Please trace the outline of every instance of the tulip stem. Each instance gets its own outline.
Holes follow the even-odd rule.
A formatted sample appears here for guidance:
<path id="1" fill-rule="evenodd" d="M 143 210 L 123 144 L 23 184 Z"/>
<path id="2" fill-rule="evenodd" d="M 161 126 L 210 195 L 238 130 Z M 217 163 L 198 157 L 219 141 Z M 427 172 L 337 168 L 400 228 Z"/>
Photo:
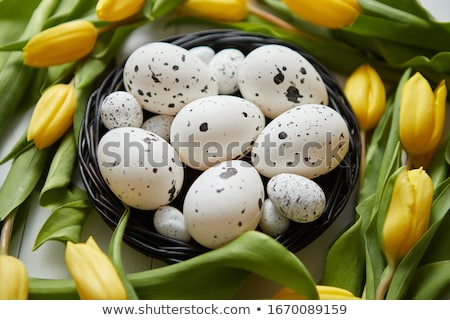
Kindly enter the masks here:
<path id="1" fill-rule="evenodd" d="M 359 183 L 360 187 L 362 186 L 365 172 L 366 164 L 366 152 L 367 147 L 366 134 L 366 130 L 361 130 L 360 133 L 361 153 L 360 161 L 359 176 Z"/>
<path id="2" fill-rule="evenodd" d="M 407 155 L 406 162 L 406 166 L 408 170 L 412 170 L 414 166 L 413 163 L 413 159 L 412 155 L 408 154 Z"/>
<path id="3" fill-rule="evenodd" d="M 8 255 L 9 247 L 10 240 L 12 233 L 14 218 L 14 214 L 10 213 L 6 218 L 3 223 L 1 230 L 0 243 L 0 255 Z"/>
<path id="4" fill-rule="evenodd" d="M 383 273 L 381 280 L 376 290 L 375 295 L 375 299 L 378 300 L 384 300 L 387 292 L 392 281 L 395 271 L 395 267 L 391 267 L 389 264 Z"/>

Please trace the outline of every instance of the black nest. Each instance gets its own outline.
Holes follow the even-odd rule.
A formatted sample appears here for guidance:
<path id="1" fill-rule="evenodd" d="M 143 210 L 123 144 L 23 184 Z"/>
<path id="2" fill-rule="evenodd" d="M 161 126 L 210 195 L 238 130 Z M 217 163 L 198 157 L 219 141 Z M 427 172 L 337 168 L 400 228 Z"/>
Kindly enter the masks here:
<path id="1" fill-rule="evenodd" d="M 360 157 L 360 145 L 358 125 L 341 89 L 334 76 L 319 62 L 313 57 L 297 47 L 281 40 L 262 35 L 232 30 L 209 30 L 175 37 L 163 40 L 188 49 L 198 46 L 208 46 L 213 48 L 216 52 L 226 48 L 235 48 L 240 50 L 245 54 L 260 46 L 268 44 L 278 44 L 286 46 L 302 54 L 318 71 L 322 77 L 327 89 L 329 97 L 329 106 L 339 112 L 347 123 L 350 134 L 350 140 L 349 151 L 339 166 L 326 175 L 320 177 L 314 180 L 324 189 L 327 200 L 325 211 L 319 219 L 313 222 L 305 224 L 291 222 L 291 226 L 286 233 L 276 239 L 288 249 L 295 253 L 309 244 L 324 232 L 343 210 L 346 205 L 357 182 Z M 79 135 L 79 161 L 82 180 L 93 206 L 111 228 L 115 228 L 124 211 L 124 205 L 110 190 L 100 173 L 96 157 L 96 151 L 98 143 L 105 130 L 100 120 L 99 107 L 104 97 L 114 91 L 124 90 L 122 75 L 123 71 L 123 65 L 111 71 L 97 90 L 93 92 L 89 99 L 84 120 Z M 193 240 L 187 244 L 158 234 L 153 227 L 153 212 L 145 212 L 131 208 L 131 215 L 125 231 L 124 241 L 142 253 L 169 263 L 174 263 L 189 259 L 210 250 L 202 246 Z M 185 190 L 199 173 L 187 171 Z M 182 208 L 183 190 L 172 205 Z"/>

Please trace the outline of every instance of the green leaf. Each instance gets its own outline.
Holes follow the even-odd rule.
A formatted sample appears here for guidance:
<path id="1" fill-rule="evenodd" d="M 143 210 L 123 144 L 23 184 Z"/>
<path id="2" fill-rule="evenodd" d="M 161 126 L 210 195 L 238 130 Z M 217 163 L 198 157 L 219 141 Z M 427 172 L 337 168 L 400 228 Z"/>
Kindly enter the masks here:
<path id="1" fill-rule="evenodd" d="M 28 39 L 24 40 L 21 40 L 10 43 L 5 44 L 0 46 L 0 51 L 21 51 L 23 47 L 27 44 L 28 40 Z"/>
<path id="2" fill-rule="evenodd" d="M 44 27 L 44 28 L 48 28 L 67 21 L 79 19 L 96 20 L 95 13 L 95 9 L 97 2 L 90 0 L 61 0 L 57 8 L 51 18 L 48 19 Z"/>
<path id="3" fill-rule="evenodd" d="M 159 17 L 167 14 L 174 9 L 184 1 L 185 0 L 149 0 L 151 1 L 146 1 L 144 7 L 143 11 L 145 16 L 150 20 L 152 20 Z"/>
<path id="4" fill-rule="evenodd" d="M 4 219 L 10 212 L 22 204 L 32 192 L 35 188 L 44 171 L 46 170 L 49 158 L 52 152 L 51 148 L 39 150 L 34 147 L 32 147 L 19 155 L 14 161 L 0 190 L 0 221 Z"/>
<path id="5" fill-rule="evenodd" d="M 361 219 L 358 219 L 355 223 L 340 236 L 332 245 L 327 254 L 325 264 L 324 272 L 320 284 L 332 286 L 348 290 L 356 296 L 361 297 L 365 281 L 365 267 L 364 244 L 361 228 Z M 372 204 L 367 207 L 371 208 Z M 369 198 L 373 199 L 374 197 Z"/>
<path id="6" fill-rule="evenodd" d="M 417 269 L 412 279 L 408 294 L 408 299 L 423 300 L 427 300 L 448 299 L 449 295 L 450 281 L 450 260 L 445 260 L 425 265 Z"/>
<path id="7" fill-rule="evenodd" d="M 35 144 L 31 141 L 27 141 L 26 134 L 25 132 L 19 139 L 10 151 L 5 155 L 3 159 L 0 160 L 0 165 L 1 165 L 11 160 L 16 158 L 21 154 L 30 148 Z"/>
<path id="8" fill-rule="evenodd" d="M 431 178 L 435 187 L 438 185 L 445 179 L 449 176 L 449 172 L 450 162 L 447 161 L 447 157 L 449 156 L 450 152 L 450 133 L 449 132 L 445 138 L 442 141 L 439 146 L 434 155 L 431 163 L 427 171 Z"/>
<path id="9" fill-rule="evenodd" d="M 108 254 L 120 277 L 123 284 L 124 284 L 127 294 L 127 298 L 130 300 L 135 300 L 139 299 L 134 289 L 127 276 L 122 263 L 122 256 L 121 252 L 123 240 L 123 237 L 130 213 L 130 209 L 127 205 L 125 210 L 114 231 L 109 244 Z"/>

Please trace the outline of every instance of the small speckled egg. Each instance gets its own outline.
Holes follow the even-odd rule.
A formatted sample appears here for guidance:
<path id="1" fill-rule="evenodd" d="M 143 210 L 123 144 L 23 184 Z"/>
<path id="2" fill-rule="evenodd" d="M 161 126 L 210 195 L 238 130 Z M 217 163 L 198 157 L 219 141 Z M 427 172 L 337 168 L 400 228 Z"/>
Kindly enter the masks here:
<path id="1" fill-rule="evenodd" d="M 209 69 L 208 65 L 197 56 L 185 49 L 174 44 L 162 42 L 153 42 L 140 47 L 131 54 L 125 63 L 123 77 L 126 90 L 135 96 L 145 110 L 159 114 L 175 115 L 183 106 L 192 101 L 202 97 L 218 94 L 218 86 Z"/>
<path id="2" fill-rule="evenodd" d="M 169 141 L 170 139 L 170 129 L 174 116 L 166 115 L 155 115 L 145 120 L 141 127 L 142 128 L 144 129 L 152 132 L 164 139 L 164 140 Z"/>
<path id="3" fill-rule="evenodd" d="M 213 75 L 217 81 L 219 88 L 219 94 L 233 94 L 239 90 L 238 74 L 245 57 L 243 53 L 240 50 L 232 48 L 228 48 L 220 51 L 216 53 L 209 63 L 210 70 L 212 71 Z"/>
<path id="4" fill-rule="evenodd" d="M 261 229 L 261 231 L 275 238 L 276 237 L 281 235 L 286 232 L 290 225 L 290 220 L 282 214 L 281 214 L 279 210 L 275 207 L 270 199 L 265 199 L 262 210 L 262 214 L 259 226 Z"/>
<path id="5" fill-rule="evenodd" d="M 336 168 L 341 163 L 348 151 L 349 145 L 349 131 L 345 121 L 339 113 L 328 106 L 313 104 L 309 104 L 296 107 L 287 111 L 271 121 L 256 140 L 251 155 L 252 163 L 261 174 L 269 178 L 280 173 L 296 173 L 311 179 L 325 174 Z"/>
<path id="6" fill-rule="evenodd" d="M 255 230 L 260 220 L 264 196 L 264 187 L 260 175 L 249 163 L 239 160 L 233 160 L 218 164 L 203 172 L 193 183 L 187 193 L 184 201 L 183 210 L 188 231 L 197 242 L 208 248 L 214 249 L 226 244 L 245 232 L 251 230 Z"/>
<path id="7" fill-rule="evenodd" d="M 151 210 L 170 203 L 179 193 L 183 184 L 184 176 L 184 168 L 176 152 L 168 142 L 153 133 L 139 128 L 124 127 L 112 129 L 104 134 L 98 144 L 97 157 L 99 168 L 102 176 L 113 193 L 120 199 L 129 206 L 143 210 Z"/>
<path id="8" fill-rule="evenodd" d="M 239 72 L 239 85 L 240 91 L 243 97 L 259 106 L 267 118 L 272 119 L 293 107 L 300 104 L 316 103 L 321 104 L 328 104 L 328 95 L 323 81 L 320 75 L 311 63 L 307 60 L 299 53 L 285 46 L 274 44 L 269 44 L 257 48 L 251 51 L 246 57 Z"/>
<path id="9" fill-rule="evenodd" d="M 191 238 L 190 234 L 188 232 L 186 227 L 183 213 L 176 208 L 171 206 L 162 206 L 156 210 L 154 215 L 153 222 L 155 228 L 157 232 L 168 237 L 184 242 L 189 242 Z"/>
<path id="10" fill-rule="evenodd" d="M 141 127 L 143 120 L 143 111 L 138 101 L 129 93 L 125 91 L 115 91 L 105 97 L 100 106 L 100 114 L 102 122 L 107 129 L 111 129 L 121 127 Z"/>
<path id="11" fill-rule="evenodd" d="M 239 97 L 226 95 L 217 95 L 196 100 L 188 104 L 175 116 L 170 131 L 171 137 L 170 141 L 179 154 L 182 161 L 187 165 L 195 169 L 204 170 L 221 161 L 241 158 L 248 153 L 255 140 L 265 126 L 265 117 L 257 106 Z"/>
<path id="12" fill-rule="evenodd" d="M 209 63 L 215 54 L 215 52 L 211 47 L 205 46 L 196 46 L 198 47 L 194 47 L 188 50 L 189 51 L 197 56 L 201 59 L 207 64 L 209 64 Z"/>
<path id="13" fill-rule="evenodd" d="M 284 216 L 293 221 L 301 223 L 306 223 L 314 221 L 320 217 L 324 210 L 326 202 L 325 194 L 320 186 L 315 182 L 299 175 L 286 173 L 277 175 L 271 178 L 267 185 L 267 193 L 269 198 L 273 204 Z"/>

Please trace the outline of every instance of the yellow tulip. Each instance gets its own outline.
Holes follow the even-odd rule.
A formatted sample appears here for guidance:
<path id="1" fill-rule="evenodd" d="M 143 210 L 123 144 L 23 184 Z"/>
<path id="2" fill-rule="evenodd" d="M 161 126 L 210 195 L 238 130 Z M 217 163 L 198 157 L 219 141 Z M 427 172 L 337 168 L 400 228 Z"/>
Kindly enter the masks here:
<path id="1" fill-rule="evenodd" d="M 207 18 L 215 20 L 232 22 L 239 21 L 243 20 L 247 15 L 247 0 L 185 0 L 179 8 L 184 12 L 193 15 Z"/>
<path id="2" fill-rule="evenodd" d="M 123 20 L 134 15 L 140 11 L 144 5 L 144 0 L 99 0 L 96 6 L 96 14 L 99 20 L 112 22 L 117 21 Z"/>
<path id="3" fill-rule="evenodd" d="M 317 285 L 316 288 L 318 292 L 320 300 L 358 300 L 361 298 L 356 297 L 349 291 L 344 289 L 331 286 Z M 305 300 L 302 296 L 293 290 L 289 288 L 283 288 L 275 294 L 273 298 L 279 300 Z"/>
<path id="4" fill-rule="evenodd" d="M 434 92 L 429 83 L 420 73 L 416 73 L 403 85 L 400 106 L 400 121 L 399 125 L 400 135 L 400 139 L 403 147 L 408 154 L 413 156 L 424 155 L 436 149 L 443 134 L 445 120 L 447 89 L 444 81 L 441 81 Z"/>
<path id="5" fill-rule="evenodd" d="M 399 173 L 395 181 L 389 207 L 386 216 L 382 233 L 382 241 L 383 249 L 389 265 L 392 270 L 398 263 L 416 244 L 428 228 L 431 204 L 433 199 L 434 187 L 431 179 L 423 169 L 419 169 L 407 170 L 405 169 Z"/>
<path id="6" fill-rule="evenodd" d="M 69 241 L 66 248 L 65 258 L 66 264 L 71 275 L 74 280 L 78 292 L 81 299 L 88 300 L 122 300 L 127 299 L 126 289 L 120 279 L 119 275 L 108 256 L 100 249 L 94 239 L 91 236 L 86 243 L 79 243 L 75 244 Z"/>
<path id="7" fill-rule="evenodd" d="M 14 257 L 6 255 L 0 255 L 0 300 L 26 300 L 28 296 L 28 274 L 25 265 L 18 259 Z"/>
<path id="8" fill-rule="evenodd" d="M 48 88 L 43 94 L 36 105 L 28 127 L 27 136 L 28 141 L 34 140 L 36 147 L 43 148 L 50 146 L 63 136 L 65 132 L 69 129 L 73 121 L 73 117 L 76 106 L 76 92 L 74 86 L 70 84 L 57 84 Z"/>
<path id="9" fill-rule="evenodd" d="M 97 39 L 98 31 L 91 22 L 82 20 L 75 20 L 58 25 L 45 30 L 37 34 L 31 38 L 23 49 L 23 55 L 24 63 L 30 66 L 37 67 L 46 67 L 76 61 L 88 55 L 93 49 Z"/>
<path id="10" fill-rule="evenodd" d="M 284 3 L 297 15 L 306 21 L 316 25 L 332 29 L 335 29 L 347 26 L 352 24 L 361 11 L 361 7 L 359 5 L 357 0 L 321 0 L 317 1 L 305 0 L 283 0 Z"/>
<path id="11" fill-rule="evenodd" d="M 384 84 L 377 72 L 369 64 L 364 64 L 358 68 L 349 76 L 344 88 L 344 92 L 357 119 L 360 129 L 367 131 L 373 129 L 378 123 L 385 109 L 386 101 L 386 93 Z"/>

